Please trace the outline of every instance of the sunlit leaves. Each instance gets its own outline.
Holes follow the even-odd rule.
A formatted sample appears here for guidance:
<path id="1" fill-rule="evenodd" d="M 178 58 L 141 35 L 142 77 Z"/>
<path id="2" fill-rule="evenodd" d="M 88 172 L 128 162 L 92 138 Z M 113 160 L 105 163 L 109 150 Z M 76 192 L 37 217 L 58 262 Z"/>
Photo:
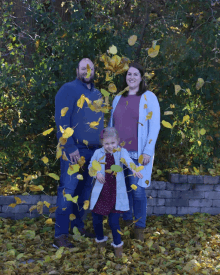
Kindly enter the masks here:
<path id="1" fill-rule="evenodd" d="M 65 108 L 62 108 L 61 112 L 61 116 L 64 117 L 69 109 L 68 107 L 63 107 Z"/>
<path id="2" fill-rule="evenodd" d="M 92 167 L 91 166 L 89 170 L 89 174 L 91 177 L 95 177 L 97 174 L 97 170 L 96 170 Z"/>
<path id="3" fill-rule="evenodd" d="M 109 92 L 114 93 L 118 92 L 117 91 L 117 88 L 114 83 L 110 83 L 108 86 L 108 88 Z"/>
<path id="4" fill-rule="evenodd" d="M 168 122 L 164 120 L 161 121 L 163 122 L 161 122 L 164 127 L 172 129 L 173 128 L 171 124 Z"/>
<path id="5" fill-rule="evenodd" d="M 204 81 L 202 78 L 198 78 L 196 85 L 196 88 L 197 90 L 201 89 L 205 82 Z"/>
<path id="6" fill-rule="evenodd" d="M 54 129 L 55 128 L 51 128 L 47 130 L 42 133 L 44 136 L 45 136 L 51 133 Z"/>
<path id="7" fill-rule="evenodd" d="M 22 203 L 26 203 L 26 201 L 22 201 L 20 198 L 15 196 L 14 199 L 15 197 L 16 203 L 9 204 L 8 207 L 12 207 L 13 208 L 17 205 Z"/>
<path id="8" fill-rule="evenodd" d="M 144 169 L 144 166 L 137 166 L 136 168 L 136 172 L 138 172 Z"/>
<path id="9" fill-rule="evenodd" d="M 133 35 L 129 37 L 128 42 L 129 45 L 132 46 L 136 43 L 137 39 L 137 36 L 135 35 Z"/>
<path id="10" fill-rule="evenodd" d="M 60 179 L 59 176 L 53 173 L 48 173 L 48 176 L 56 180 L 59 180 Z"/>
<path id="11" fill-rule="evenodd" d="M 152 58 L 156 57 L 158 55 L 160 48 L 160 47 L 161 46 L 157 45 L 156 44 L 155 49 L 153 48 L 148 49 L 148 55 Z"/>
<path id="12" fill-rule="evenodd" d="M 190 119 L 189 115 L 185 115 L 183 118 L 182 124 L 183 123 L 189 120 Z"/>
<path id="13" fill-rule="evenodd" d="M 117 47 L 113 45 L 110 47 L 109 48 L 109 53 L 113 55 L 117 54 Z"/>

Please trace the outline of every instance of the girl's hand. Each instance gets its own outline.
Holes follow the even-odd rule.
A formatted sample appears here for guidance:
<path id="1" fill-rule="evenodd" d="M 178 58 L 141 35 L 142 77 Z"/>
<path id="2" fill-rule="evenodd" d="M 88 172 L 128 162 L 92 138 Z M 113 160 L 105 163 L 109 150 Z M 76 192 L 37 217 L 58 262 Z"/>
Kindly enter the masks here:
<path id="1" fill-rule="evenodd" d="M 141 178 L 142 180 L 143 176 L 140 172 L 136 172 L 136 171 L 132 169 L 133 174 L 139 178 Z"/>
<path id="2" fill-rule="evenodd" d="M 105 178 L 101 173 L 97 173 L 97 178 L 100 183 L 104 184 L 105 182 Z"/>
<path id="3" fill-rule="evenodd" d="M 144 165 L 144 166 L 148 164 L 150 161 L 151 156 L 147 155 L 148 154 L 143 154 L 143 161 L 142 165 Z"/>

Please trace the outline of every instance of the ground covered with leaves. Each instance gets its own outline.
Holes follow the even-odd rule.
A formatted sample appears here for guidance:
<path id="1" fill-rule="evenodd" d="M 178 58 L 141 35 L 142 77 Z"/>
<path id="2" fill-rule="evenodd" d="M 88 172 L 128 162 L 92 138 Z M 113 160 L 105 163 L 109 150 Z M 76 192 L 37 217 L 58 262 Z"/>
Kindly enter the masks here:
<path id="1" fill-rule="evenodd" d="M 115 258 L 111 245 L 112 239 L 112 235 L 106 219 L 104 223 L 104 233 L 109 236 L 107 243 L 107 248 L 102 248 L 101 254 L 98 253 L 93 239 L 84 238 L 79 235 L 72 235 L 68 238 L 74 243 L 75 247 L 71 249 L 67 248 L 61 248 L 58 250 L 52 247 L 54 232 L 54 227 L 45 224 L 45 218 L 32 219 L 26 218 L 22 220 L 13 220 L 0 218 L 0 266 L 1 274 L 81 274 L 142 274 L 146 275 L 155 274 L 162 274 L 166 275 L 179 274 L 220 274 L 220 223 L 219 219 L 220 215 L 212 216 L 208 214 L 201 214 L 197 213 L 193 215 L 187 215 L 180 217 L 175 217 L 171 215 L 165 215 L 160 217 L 152 216 L 147 218 L 147 225 L 145 231 L 145 242 L 143 243 L 132 238 L 133 236 L 133 225 L 127 228 L 123 227 L 123 222 L 121 222 L 121 230 L 124 234 L 122 238 L 124 242 L 124 253 L 121 259 Z M 85 224 L 87 229 L 92 229 L 92 223 L 91 214 L 89 214 Z"/>

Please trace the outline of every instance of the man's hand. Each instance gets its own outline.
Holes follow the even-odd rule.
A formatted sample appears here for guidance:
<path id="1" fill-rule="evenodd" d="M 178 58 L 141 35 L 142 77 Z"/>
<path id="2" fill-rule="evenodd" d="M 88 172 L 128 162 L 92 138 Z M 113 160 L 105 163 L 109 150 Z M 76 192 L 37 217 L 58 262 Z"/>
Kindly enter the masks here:
<path id="1" fill-rule="evenodd" d="M 139 172 L 134 171 L 136 170 L 131 169 L 134 175 L 137 176 L 137 177 L 142 179 L 143 177 L 143 175 Z"/>
<path id="2" fill-rule="evenodd" d="M 97 173 L 97 178 L 100 183 L 104 184 L 105 182 L 105 178 L 101 173 Z"/>
<path id="3" fill-rule="evenodd" d="M 69 154 L 71 162 L 73 163 L 77 163 L 77 162 L 80 158 L 79 150 L 77 148 L 77 150 L 70 154 Z"/>
<path id="4" fill-rule="evenodd" d="M 147 155 L 148 154 L 143 154 L 143 163 L 141 164 L 146 165 L 150 162 L 150 160 L 151 156 Z"/>

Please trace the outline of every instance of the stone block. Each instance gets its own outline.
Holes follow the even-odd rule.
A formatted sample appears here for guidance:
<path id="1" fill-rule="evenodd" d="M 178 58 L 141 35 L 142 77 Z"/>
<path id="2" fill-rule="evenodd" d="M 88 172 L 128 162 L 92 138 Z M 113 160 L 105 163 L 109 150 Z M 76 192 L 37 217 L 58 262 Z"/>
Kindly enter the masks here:
<path id="1" fill-rule="evenodd" d="M 165 190 L 161 191 L 159 189 L 157 197 L 160 198 L 172 198 L 173 197 L 172 192 L 172 191 Z"/>
<path id="2" fill-rule="evenodd" d="M 182 191 L 178 190 L 180 191 L 172 191 L 172 200 L 173 198 L 178 199 L 178 198 L 181 199 L 181 198 L 185 199 L 185 194 L 189 191 L 184 191 L 186 190 Z"/>
<path id="3" fill-rule="evenodd" d="M 0 205 L 8 205 L 12 203 L 16 203 L 15 202 L 14 196 L 0 196 Z"/>
<path id="4" fill-rule="evenodd" d="M 41 215 L 37 212 L 33 213 L 32 211 L 31 213 L 27 213 L 27 217 L 31 218 L 29 219 L 40 217 Z"/>
<path id="5" fill-rule="evenodd" d="M 28 205 L 24 205 L 20 204 L 21 205 L 17 205 L 14 207 L 15 208 L 9 207 L 5 205 L 2 207 L 2 212 L 7 213 L 15 213 L 13 214 L 22 213 L 27 213 L 28 211 Z"/>
<path id="6" fill-rule="evenodd" d="M 153 214 L 158 215 L 162 215 L 166 214 L 166 207 L 162 206 L 154 206 L 153 209 Z"/>
<path id="7" fill-rule="evenodd" d="M 200 199 L 205 198 L 205 197 L 206 192 L 204 191 L 199 192 L 201 191 L 199 191 L 192 190 L 184 192 L 184 198 L 182 195 L 182 198 L 195 199 Z"/>
<path id="8" fill-rule="evenodd" d="M 205 193 L 205 198 L 207 199 L 211 199 L 216 200 L 220 199 L 220 192 L 216 191 L 213 191 Z"/>
<path id="9" fill-rule="evenodd" d="M 177 207 L 177 214 L 179 215 L 192 214 L 198 212 L 200 212 L 200 209 L 202 208 L 198 207 Z"/>
<path id="10" fill-rule="evenodd" d="M 188 183 L 203 184 L 204 182 L 204 176 L 196 175 L 188 175 Z"/>
<path id="11" fill-rule="evenodd" d="M 187 199 L 180 199 L 176 198 L 178 199 L 166 199 L 165 202 L 165 206 L 168 207 L 188 207 L 189 205 L 189 200 Z"/>
<path id="12" fill-rule="evenodd" d="M 17 197 L 18 197 L 23 201 L 24 201 L 26 202 L 22 204 L 24 205 L 25 204 L 31 205 L 33 205 L 37 204 L 37 202 L 41 200 L 40 195 L 26 195 L 28 196 L 17 195 Z"/>
<path id="13" fill-rule="evenodd" d="M 0 213 L 0 218 L 5 218 L 14 219 L 15 215 L 14 213 Z"/>
<path id="14" fill-rule="evenodd" d="M 188 183 L 188 175 L 179 175 L 179 183 L 185 184 L 183 183 Z"/>
<path id="15" fill-rule="evenodd" d="M 212 200 L 212 207 L 219 207 L 220 209 L 220 199 L 216 200 Z"/>
<path id="16" fill-rule="evenodd" d="M 41 195 L 41 201 L 46 201 L 50 203 L 51 204 L 56 204 L 56 202 L 57 196 L 53 196 Z"/>
<path id="17" fill-rule="evenodd" d="M 166 213 L 164 214 L 170 215 L 168 214 L 175 215 L 177 214 L 177 207 L 166 207 Z"/>
<path id="18" fill-rule="evenodd" d="M 179 183 L 179 174 L 169 174 L 169 181 L 172 183 Z"/>
<path id="19" fill-rule="evenodd" d="M 220 184 L 216 185 L 215 184 L 213 190 L 216 191 L 220 191 Z"/>
<path id="20" fill-rule="evenodd" d="M 154 206 L 164 206 L 165 204 L 165 199 L 155 198 L 151 198 L 153 199 L 148 198 L 147 201 L 147 205 Z"/>
<path id="21" fill-rule="evenodd" d="M 207 213 L 212 215 L 216 215 L 220 214 L 220 208 L 218 207 L 202 207 L 201 209 L 201 213 Z"/>
<path id="22" fill-rule="evenodd" d="M 0 214 L 2 211 L 2 206 L 0 206 Z"/>
<path id="23" fill-rule="evenodd" d="M 153 189 L 157 189 L 162 190 L 166 189 L 166 182 L 162 181 L 155 181 L 152 183 L 151 184 L 153 188 Z"/>
<path id="24" fill-rule="evenodd" d="M 171 191 L 174 190 L 175 186 L 175 184 L 174 183 L 166 182 L 166 189 L 167 191 Z"/>
<path id="25" fill-rule="evenodd" d="M 196 184 L 195 187 L 195 189 L 193 190 L 198 191 L 213 191 L 214 189 L 214 185 L 209 184 L 211 185 L 200 184 Z"/>
<path id="26" fill-rule="evenodd" d="M 218 184 L 220 180 L 220 177 L 218 176 L 214 176 L 216 177 L 205 175 L 204 178 L 204 184 Z"/>
<path id="27" fill-rule="evenodd" d="M 145 192 L 146 192 L 147 199 L 149 196 L 153 197 L 153 198 L 158 196 L 157 193 L 158 195 L 158 191 L 156 190 L 147 190 L 147 188 Z"/>
<path id="28" fill-rule="evenodd" d="M 189 202 L 189 206 L 192 207 L 211 207 L 213 202 L 213 200 L 205 199 L 190 199 Z"/>
<path id="29" fill-rule="evenodd" d="M 147 206 L 147 216 L 151 216 L 153 212 L 153 207 L 149 206 Z"/>
<path id="30" fill-rule="evenodd" d="M 13 214 L 15 215 L 14 218 L 15 220 L 19 220 L 25 218 L 25 217 L 32 218 L 34 217 L 30 217 L 30 214 L 26 213 L 15 213 L 17 214 Z"/>
<path id="31" fill-rule="evenodd" d="M 182 183 L 184 184 L 179 183 L 181 184 L 174 184 L 174 190 L 180 191 L 184 190 L 182 191 L 189 190 L 190 189 L 190 185 L 186 183 L 187 184 Z"/>

